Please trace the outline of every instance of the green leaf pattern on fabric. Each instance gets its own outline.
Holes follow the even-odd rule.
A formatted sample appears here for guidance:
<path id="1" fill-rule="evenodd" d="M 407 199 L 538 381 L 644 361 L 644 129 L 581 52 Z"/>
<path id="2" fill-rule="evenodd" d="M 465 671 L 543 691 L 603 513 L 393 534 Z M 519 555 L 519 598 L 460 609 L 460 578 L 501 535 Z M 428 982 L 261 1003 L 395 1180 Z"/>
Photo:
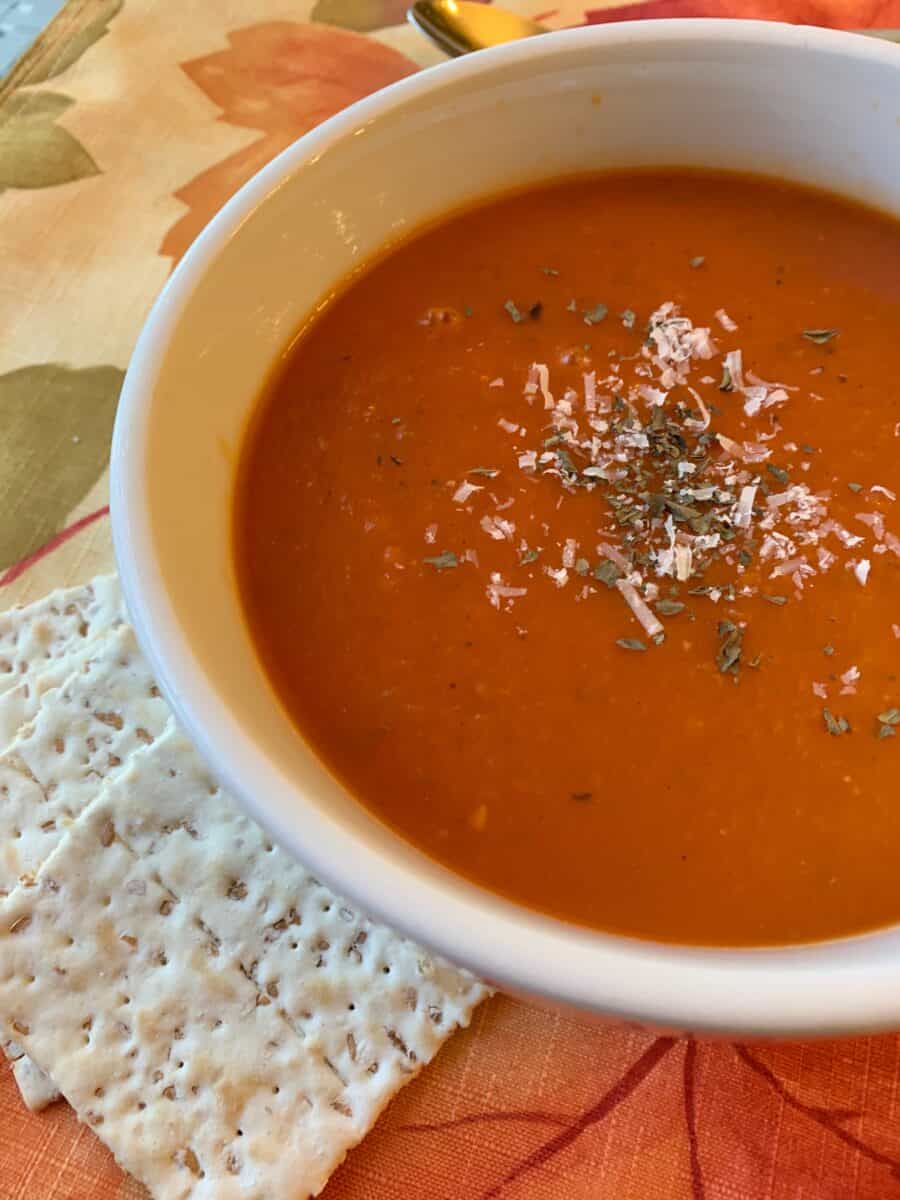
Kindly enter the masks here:
<path id="1" fill-rule="evenodd" d="M 114 413 L 125 372 L 112 366 L 75 369 L 57 364 L 41 364 L 20 369 L 0 376 L 0 495 L 0 570 L 34 552 L 59 530 L 108 465 Z"/>
<path id="2" fill-rule="evenodd" d="M 55 122 L 74 102 L 67 97 L 53 93 L 20 91 L 14 93 L 0 105 L 0 192 L 6 189 L 35 189 L 55 186 L 98 174 L 99 168 L 89 154 L 71 134 Z"/>
<path id="3" fill-rule="evenodd" d="M 411 0 L 316 0 L 310 19 L 315 22 L 331 25 L 360 32 L 370 32 L 384 27 L 402 23 Z"/>

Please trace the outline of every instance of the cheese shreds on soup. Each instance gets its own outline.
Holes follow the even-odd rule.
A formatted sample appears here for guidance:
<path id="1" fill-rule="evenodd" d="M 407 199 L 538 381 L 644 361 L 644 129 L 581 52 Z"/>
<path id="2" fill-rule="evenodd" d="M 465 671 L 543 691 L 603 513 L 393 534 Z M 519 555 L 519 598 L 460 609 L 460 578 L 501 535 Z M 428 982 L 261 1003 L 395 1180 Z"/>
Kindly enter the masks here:
<path id="1" fill-rule="evenodd" d="M 235 503 L 235 559 L 248 622 L 263 662 L 299 732 L 360 802 L 437 861 L 509 899 L 585 926 L 651 939 L 709 945 L 785 944 L 840 936 L 900 921 L 900 390 L 890 368 L 900 317 L 900 225 L 887 216 L 823 193 L 758 178 L 705 172 L 651 171 L 580 177 L 497 198 L 426 229 L 357 272 L 291 344 L 266 387 L 243 452 Z"/>

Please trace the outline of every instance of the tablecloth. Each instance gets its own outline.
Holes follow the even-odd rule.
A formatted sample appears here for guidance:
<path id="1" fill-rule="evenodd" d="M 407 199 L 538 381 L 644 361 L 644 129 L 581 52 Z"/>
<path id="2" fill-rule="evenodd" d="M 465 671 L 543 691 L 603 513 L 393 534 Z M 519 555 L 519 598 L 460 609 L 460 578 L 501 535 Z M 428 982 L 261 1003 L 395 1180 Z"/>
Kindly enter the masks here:
<path id="1" fill-rule="evenodd" d="M 135 338 L 152 301 L 193 238 L 234 190 L 290 142 L 344 105 L 440 58 L 403 20 L 405 0 L 71 0 L 62 15 L 0 90 L 0 598 L 3 607 L 112 567 L 107 504 L 107 461 L 117 396 Z M 480 1010 L 471 1029 L 453 1039 L 434 1065 L 398 1097 L 372 1135 L 350 1157 L 326 1189 L 327 1200 L 831 1200 L 885 1200 L 900 1195 L 900 1038 L 887 1036 L 811 1044 L 742 1044 L 660 1036 L 498 997 Z M 38 1117 L 25 1112 L 6 1064 L 0 1068 L 0 1200 L 135 1200 L 144 1194 L 62 1104 Z M 613 7 L 566 0 L 519 0 L 518 9 L 556 26 L 667 15 L 757 16 L 836 26 L 900 26 L 900 0 L 658 0 Z"/>

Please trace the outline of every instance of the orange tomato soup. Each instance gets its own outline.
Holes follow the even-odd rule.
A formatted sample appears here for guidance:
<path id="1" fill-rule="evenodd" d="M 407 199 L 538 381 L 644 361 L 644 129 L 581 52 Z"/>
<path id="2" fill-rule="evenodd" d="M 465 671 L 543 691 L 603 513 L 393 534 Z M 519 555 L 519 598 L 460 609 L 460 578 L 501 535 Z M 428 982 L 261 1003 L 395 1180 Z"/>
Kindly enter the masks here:
<path id="1" fill-rule="evenodd" d="M 900 680 L 900 390 L 891 365 L 900 323 L 900 226 L 884 216 L 821 193 L 754 178 L 698 172 L 638 172 L 572 179 L 493 200 L 420 233 L 356 274 L 294 342 L 270 380 L 247 438 L 235 498 L 235 557 L 247 618 L 266 670 L 302 736 L 362 803 L 435 860 L 514 901 L 593 928 L 673 942 L 738 946 L 802 942 L 850 934 L 900 920 Z"/>

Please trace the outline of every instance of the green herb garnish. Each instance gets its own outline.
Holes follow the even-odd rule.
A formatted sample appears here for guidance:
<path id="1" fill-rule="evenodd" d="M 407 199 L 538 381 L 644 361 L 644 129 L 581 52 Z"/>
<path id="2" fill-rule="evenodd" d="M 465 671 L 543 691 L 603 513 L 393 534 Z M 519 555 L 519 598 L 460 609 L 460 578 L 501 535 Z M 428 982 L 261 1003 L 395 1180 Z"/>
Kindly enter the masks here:
<path id="1" fill-rule="evenodd" d="M 851 728 L 848 721 L 843 717 L 837 717 L 827 708 L 823 708 L 822 713 L 827 732 L 833 736 L 838 736 L 850 732 Z"/>
<path id="2" fill-rule="evenodd" d="M 716 661 L 721 673 L 727 673 L 738 674 L 741 657 L 744 630 L 729 621 L 721 621 L 718 627 L 718 634 L 720 638 L 720 644 L 716 657 Z"/>
<path id="3" fill-rule="evenodd" d="M 671 600 L 663 598 L 656 602 L 656 609 L 659 614 L 665 616 L 674 616 L 682 612 L 686 607 L 683 602 Z"/>
<path id="4" fill-rule="evenodd" d="M 632 330 L 636 323 L 636 315 L 634 311 L 630 309 L 626 309 L 620 314 L 623 326 L 628 330 Z"/>
<path id="5" fill-rule="evenodd" d="M 856 494 L 860 493 L 863 489 L 863 485 L 857 482 L 849 482 L 847 486 L 850 490 Z"/>
<path id="6" fill-rule="evenodd" d="M 762 594 L 762 598 L 771 604 L 778 606 L 782 606 L 788 603 L 787 597 L 778 595 Z"/>
<path id="7" fill-rule="evenodd" d="M 494 478 L 500 473 L 499 469 L 480 467 L 469 469 L 466 473 L 470 475 L 482 476 L 490 478 Z"/>
<path id="8" fill-rule="evenodd" d="M 577 558 L 575 565 L 575 570 L 578 575 L 583 577 L 587 575 L 590 569 L 590 565 L 587 559 L 583 558 Z"/>
<path id="9" fill-rule="evenodd" d="M 801 451 L 807 454 L 814 454 L 817 452 L 815 447 L 809 444 L 803 443 L 805 444 L 801 444 Z"/>
<path id="10" fill-rule="evenodd" d="M 823 647 L 823 653 L 827 656 L 831 656 L 835 653 L 835 649 L 833 645 L 829 644 Z"/>
<path id="11" fill-rule="evenodd" d="M 839 331 L 836 329 L 807 329 L 802 331 L 803 338 L 818 345 L 825 345 L 838 335 Z"/>
<path id="12" fill-rule="evenodd" d="M 529 549 L 521 553 L 519 561 L 519 565 L 527 565 L 537 560 L 540 552 L 534 549 Z"/>
<path id="13" fill-rule="evenodd" d="M 640 639 L 634 638 L 621 638 L 616 640 L 616 645 L 624 649 L 631 651 L 646 651 L 646 646 Z"/>
<path id="14" fill-rule="evenodd" d="M 780 484 L 785 485 L 790 484 L 790 477 L 787 471 L 782 468 L 771 464 L 767 464 L 766 469 Z"/>
<path id="15" fill-rule="evenodd" d="M 878 730 L 877 736 L 881 739 L 896 736 L 896 731 L 894 727 L 890 725 L 881 725 Z"/>
<path id="16" fill-rule="evenodd" d="M 463 309 L 463 314 L 465 318 L 471 318 L 474 314 L 473 310 L 469 305 L 465 305 Z"/>
<path id="17" fill-rule="evenodd" d="M 503 306 L 512 319 L 514 323 L 521 323 L 527 320 L 525 313 L 524 315 L 512 299 L 508 299 Z"/>
<path id="18" fill-rule="evenodd" d="M 605 559 L 593 569 L 593 577 L 599 581 L 604 583 L 607 587 L 612 588 L 619 577 L 619 571 L 613 562 L 609 559 Z"/>
<path id="19" fill-rule="evenodd" d="M 722 377 L 719 386 L 719 390 L 726 393 L 734 391 L 734 385 L 729 366 L 725 365 L 723 366 Z"/>
<path id="20" fill-rule="evenodd" d="M 691 269 L 699 269 L 705 262 L 705 256 L 701 255 L 692 257 L 689 261 L 689 265 Z"/>
<path id="21" fill-rule="evenodd" d="M 895 726 L 900 725 L 900 709 L 895 707 L 891 707 L 878 715 L 878 720 L 882 725 L 889 726 Z"/>
<path id="22" fill-rule="evenodd" d="M 606 305 L 599 303 L 589 309 L 584 311 L 582 314 L 585 324 L 591 325 L 599 323 L 605 319 L 608 313 L 608 309 Z"/>
<path id="23" fill-rule="evenodd" d="M 439 572 L 448 569 L 457 567 L 459 564 L 459 559 L 455 553 L 448 551 L 444 551 L 440 555 L 432 557 L 428 557 L 423 560 L 425 564 L 431 565 Z"/>

